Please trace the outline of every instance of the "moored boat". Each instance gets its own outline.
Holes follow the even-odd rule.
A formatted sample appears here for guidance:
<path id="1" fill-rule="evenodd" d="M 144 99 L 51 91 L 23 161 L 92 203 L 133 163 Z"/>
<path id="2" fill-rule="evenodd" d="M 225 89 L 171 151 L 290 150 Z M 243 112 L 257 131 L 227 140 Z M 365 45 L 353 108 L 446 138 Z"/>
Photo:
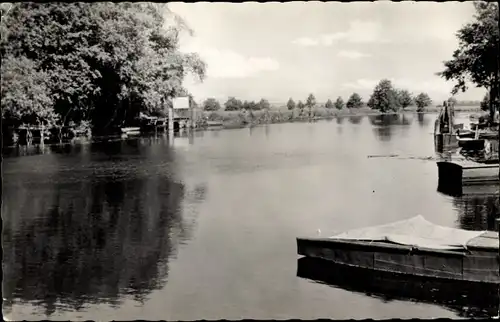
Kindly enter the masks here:
<path id="1" fill-rule="evenodd" d="M 442 182 L 446 182 L 451 185 L 468 185 L 492 183 L 499 183 L 499 167 L 498 160 L 493 160 L 481 162 L 477 162 L 472 160 L 457 160 L 453 161 L 437 161 L 438 171 L 438 179 Z"/>
<path id="2" fill-rule="evenodd" d="M 499 247 L 498 233 L 489 231 L 470 231 L 436 225 L 427 221 L 421 215 L 412 218 L 384 225 L 364 228 L 349 231 L 327 238 L 313 238 L 297 237 L 297 249 L 298 255 L 328 260 L 343 265 L 373 270 L 433 278 L 496 284 L 500 284 L 498 256 Z"/>

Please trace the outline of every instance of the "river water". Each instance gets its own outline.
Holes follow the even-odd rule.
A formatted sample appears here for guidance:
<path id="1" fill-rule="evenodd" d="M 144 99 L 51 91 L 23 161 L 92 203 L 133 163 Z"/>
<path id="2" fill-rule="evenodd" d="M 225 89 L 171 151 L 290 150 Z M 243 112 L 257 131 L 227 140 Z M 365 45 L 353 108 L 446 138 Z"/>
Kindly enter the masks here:
<path id="1" fill-rule="evenodd" d="M 348 229 L 405 219 L 419 214 L 437 224 L 468 229 L 494 229 L 494 218 L 498 208 L 498 196 L 493 193 L 452 197 L 437 191 L 437 171 L 432 133 L 436 114 L 406 114 L 397 116 L 349 117 L 311 123 L 277 124 L 253 128 L 205 131 L 172 139 L 162 136 L 83 145 L 49 146 L 32 151 L 11 151 L 3 157 L 3 249 L 4 253 L 3 310 L 8 319 L 93 320 L 165 320 L 219 319 L 414 318 L 477 316 L 494 312 L 498 307 L 474 307 L 466 302 L 444 304 L 430 299 L 401 298 L 392 294 L 375 295 L 361 288 L 356 291 L 297 276 L 296 236 L 327 236 Z"/>

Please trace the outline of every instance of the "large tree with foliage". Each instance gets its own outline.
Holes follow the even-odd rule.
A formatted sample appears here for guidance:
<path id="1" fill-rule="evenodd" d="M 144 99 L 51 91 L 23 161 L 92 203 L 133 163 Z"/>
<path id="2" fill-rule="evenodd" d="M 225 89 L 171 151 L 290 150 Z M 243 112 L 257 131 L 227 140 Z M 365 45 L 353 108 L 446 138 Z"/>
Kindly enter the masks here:
<path id="1" fill-rule="evenodd" d="M 287 106 L 288 110 L 293 110 L 296 106 L 296 105 L 293 99 L 291 98 L 290 97 L 287 103 Z"/>
<path id="2" fill-rule="evenodd" d="M 456 83 L 451 94 L 467 90 L 467 82 L 471 82 L 477 86 L 486 88 L 490 94 L 490 112 L 493 117 L 495 109 L 498 109 L 499 94 L 498 85 L 499 81 L 498 50 L 498 44 L 500 40 L 498 24 L 499 22 L 498 3 L 478 1 L 474 3 L 476 13 L 473 21 L 465 25 L 457 32 L 457 36 L 459 43 L 458 49 L 454 52 L 451 60 L 444 62 L 445 69 L 437 74 L 448 80 L 454 80 Z"/>
<path id="3" fill-rule="evenodd" d="M 44 3 L 23 2 L 15 4 L 2 24 L 2 38 L 1 49 L 2 63 L 18 60 L 30 61 L 26 64 L 36 72 L 33 77 L 43 77 L 47 94 L 54 102 L 44 105 L 56 112 L 61 126 L 71 121 L 92 120 L 94 128 L 100 129 L 115 125 L 122 125 L 126 120 L 136 117 L 140 111 L 149 112 L 164 108 L 171 97 L 188 95 L 182 84 L 184 78 L 189 71 L 203 79 L 206 67 L 196 54 L 184 54 L 178 50 L 180 33 L 188 29 L 165 5 L 152 3 L 117 3 L 107 2 L 85 3 Z M 24 98 L 7 88 L 12 98 L 2 102 L 2 109 L 14 110 Z M 10 78 L 2 78 L 2 88 Z M 34 102 L 41 99 L 30 96 Z"/>
<path id="4" fill-rule="evenodd" d="M 335 108 L 339 110 L 343 109 L 345 105 L 343 100 L 342 97 L 339 96 L 336 100 L 335 103 Z"/>
<path id="5" fill-rule="evenodd" d="M 330 109 L 332 109 L 334 106 L 333 101 L 332 103 L 331 99 L 328 99 L 326 103 L 325 104 L 325 108 Z"/>
<path id="6" fill-rule="evenodd" d="M 378 110 L 382 112 L 395 111 L 399 110 L 400 104 L 397 92 L 393 86 L 391 81 L 387 79 L 382 79 L 375 87 L 373 92 L 367 104 L 370 108 Z"/>
<path id="7" fill-rule="evenodd" d="M 243 107 L 243 103 L 242 101 L 237 99 L 234 97 L 229 97 L 225 104 L 225 110 L 228 111 L 234 111 L 241 110 Z"/>
<path id="8" fill-rule="evenodd" d="M 421 112 L 422 110 L 423 112 L 424 108 L 432 104 L 432 101 L 428 95 L 428 94 L 422 92 L 418 95 L 417 95 L 415 99 L 415 103 L 417 106 L 417 111 Z"/>
<path id="9" fill-rule="evenodd" d="M 221 107 L 219 101 L 213 98 L 207 98 L 203 103 L 203 110 L 208 111 L 216 111 L 220 109 Z"/>
<path id="10" fill-rule="evenodd" d="M 346 107 L 350 109 L 355 108 L 361 108 L 363 105 L 362 99 L 360 95 L 357 93 L 353 93 L 349 98 L 346 104 Z"/>
<path id="11" fill-rule="evenodd" d="M 404 109 L 409 106 L 413 103 L 413 98 L 411 93 L 407 90 L 403 90 L 397 90 L 397 95 L 399 103 L 400 106 Z"/>

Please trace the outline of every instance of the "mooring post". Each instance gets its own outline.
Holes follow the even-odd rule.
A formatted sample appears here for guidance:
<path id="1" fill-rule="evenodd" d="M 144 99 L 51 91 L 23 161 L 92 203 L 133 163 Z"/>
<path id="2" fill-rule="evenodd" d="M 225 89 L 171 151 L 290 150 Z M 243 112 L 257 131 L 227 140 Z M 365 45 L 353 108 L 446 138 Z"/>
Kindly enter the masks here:
<path id="1" fill-rule="evenodd" d="M 173 133 L 174 129 L 173 112 L 173 107 L 168 106 L 168 130 L 169 134 Z"/>

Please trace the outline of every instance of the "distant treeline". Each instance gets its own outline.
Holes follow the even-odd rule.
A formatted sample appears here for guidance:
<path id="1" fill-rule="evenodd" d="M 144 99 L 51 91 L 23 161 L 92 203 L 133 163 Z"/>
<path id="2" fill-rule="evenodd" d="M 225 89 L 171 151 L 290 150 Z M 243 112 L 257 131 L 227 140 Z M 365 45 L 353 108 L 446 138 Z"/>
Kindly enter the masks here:
<path id="1" fill-rule="evenodd" d="M 341 110 L 345 108 L 352 109 L 360 108 L 366 106 L 384 113 L 405 108 L 412 105 L 416 105 L 418 110 L 422 110 L 426 107 L 432 104 L 432 101 L 426 93 L 421 93 L 414 95 L 407 90 L 394 88 L 390 80 L 382 79 L 374 89 L 373 93 L 367 102 L 364 102 L 361 96 L 357 93 L 352 93 L 345 103 L 343 98 L 339 96 L 334 103 L 330 98 L 324 104 L 318 104 L 315 96 L 311 93 L 304 101 L 300 100 L 296 101 L 290 97 L 286 105 L 289 110 L 299 109 L 301 112 L 306 108 L 310 110 L 319 105 L 328 109 L 334 109 Z M 242 101 L 231 96 L 224 104 L 224 110 L 228 111 L 245 110 L 260 110 L 270 108 L 270 104 L 266 99 L 262 99 L 258 102 L 250 101 Z M 202 103 L 202 108 L 206 111 L 219 111 L 222 107 L 219 101 L 213 98 L 209 98 Z"/>

